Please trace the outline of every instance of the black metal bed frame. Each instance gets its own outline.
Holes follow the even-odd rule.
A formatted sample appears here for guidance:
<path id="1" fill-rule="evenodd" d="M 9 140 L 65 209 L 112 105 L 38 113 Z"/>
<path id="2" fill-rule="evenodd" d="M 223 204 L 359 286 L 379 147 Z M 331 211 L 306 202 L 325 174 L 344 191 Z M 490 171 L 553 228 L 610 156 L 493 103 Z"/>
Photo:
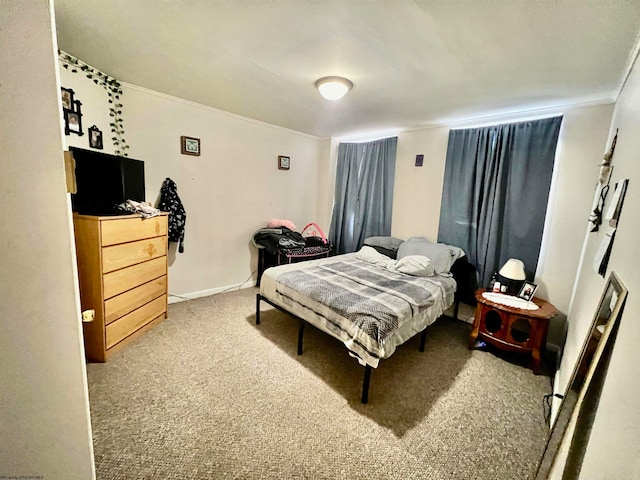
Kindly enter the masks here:
<path id="1" fill-rule="evenodd" d="M 304 327 L 308 322 L 282 307 L 274 303 L 259 293 L 256 296 L 256 325 L 260 325 L 260 301 L 264 301 L 279 310 L 297 319 L 299 323 L 298 328 L 298 336 L 297 355 L 302 355 L 303 351 L 303 341 Z M 368 403 L 369 388 L 372 368 L 370 365 L 365 365 L 364 377 L 363 382 L 361 398 L 361 403 L 365 404 Z M 427 327 L 424 328 L 420 335 L 419 351 L 424 352 L 425 348 Z M 454 305 L 454 318 L 457 318 L 459 303 L 459 299 L 456 298 Z"/>

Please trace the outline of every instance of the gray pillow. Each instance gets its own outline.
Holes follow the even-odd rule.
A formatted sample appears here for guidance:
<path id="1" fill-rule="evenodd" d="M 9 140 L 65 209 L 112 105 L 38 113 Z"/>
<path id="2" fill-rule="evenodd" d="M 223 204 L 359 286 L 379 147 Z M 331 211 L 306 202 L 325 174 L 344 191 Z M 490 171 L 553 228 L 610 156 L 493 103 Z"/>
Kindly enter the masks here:
<path id="1" fill-rule="evenodd" d="M 403 240 L 394 237 L 388 236 L 374 236 L 368 237 L 364 240 L 364 245 L 372 247 L 380 253 L 385 255 L 393 259 L 396 259 L 398 247 L 403 243 Z"/>
<path id="2" fill-rule="evenodd" d="M 373 236 L 365 238 L 364 245 L 372 246 L 373 247 L 378 246 L 390 250 L 397 250 L 398 248 L 404 241 L 400 239 L 390 236 Z"/>
<path id="3" fill-rule="evenodd" d="M 409 255 L 422 255 L 429 258 L 436 274 L 446 273 L 450 272 L 451 267 L 456 260 L 465 254 L 463 250 L 457 247 L 439 243 L 433 243 L 422 237 L 412 237 L 402 243 L 398 249 L 397 258 L 400 259 Z"/>

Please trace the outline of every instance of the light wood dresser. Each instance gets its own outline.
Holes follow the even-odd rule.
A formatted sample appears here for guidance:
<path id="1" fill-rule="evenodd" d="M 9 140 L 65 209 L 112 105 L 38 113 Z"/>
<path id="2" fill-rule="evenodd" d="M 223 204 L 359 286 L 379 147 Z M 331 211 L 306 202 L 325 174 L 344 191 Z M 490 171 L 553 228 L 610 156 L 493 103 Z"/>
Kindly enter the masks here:
<path id="1" fill-rule="evenodd" d="M 167 316 L 167 269 L 168 213 L 146 219 L 136 215 L 112 216 L 93 216 L 74 214 L 74 223 L 81 303 L 82 310 L 95 309 L 95 320 L 83 324 L 85 349 L 87 361 L 104 362 L 115 352 Z"/>

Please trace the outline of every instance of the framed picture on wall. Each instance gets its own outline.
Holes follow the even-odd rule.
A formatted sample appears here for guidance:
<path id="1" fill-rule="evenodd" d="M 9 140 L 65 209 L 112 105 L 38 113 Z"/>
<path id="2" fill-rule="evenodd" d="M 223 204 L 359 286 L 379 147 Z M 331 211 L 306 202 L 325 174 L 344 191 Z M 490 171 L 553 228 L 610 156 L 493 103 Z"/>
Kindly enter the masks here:
<path id="1" fill-rule="evenodd" d="M 78 111 L 64 110 L 65 130 L 65 135 L 69 135 L 72 133 L 82 136 L 83 135 L 81 117 L 82 115 L 79 110 L 79 105 L 78 107 Z"/>
<path id="2" fill-rule="evenodd" d="M 200 156 L 200 139 L 186 136 L 181 136 L 181 153 L 187 155 Z"/>
<path id="3" fill-rule="evenodd" d="M 61 98 L 62 106 L 64 110 L 73 110 L 74 102 L 74 92 L 72 89 L 68 89 L 61 86 Z"/>
<path id="4" fill-rule="evenodd" d="M 88 129 L 89 139 L 89 144 L 91 148 L 99 149 L 103 149 L 103 136 L 102 131 L 98 129 L 96 125 L 94 125 Z"/>
<path id="5" fill-rule="evenodd" d="M 286 156 L 278 156 L 278 169 L 284 170 L 288 170 L 290 167 L 290 157 Z"/>

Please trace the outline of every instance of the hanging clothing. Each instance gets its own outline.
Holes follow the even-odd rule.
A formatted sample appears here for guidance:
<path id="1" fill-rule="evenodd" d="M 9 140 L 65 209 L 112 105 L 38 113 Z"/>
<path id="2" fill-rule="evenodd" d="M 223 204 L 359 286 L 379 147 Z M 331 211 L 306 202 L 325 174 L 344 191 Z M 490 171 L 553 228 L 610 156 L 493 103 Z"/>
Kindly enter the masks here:
<path id="1" fill-rule="evenodd" d="M 160 193 L 161 193 L 158 209 L 169 213 L 168 224 L 168 238 L 169 242 L 179 242 L 178 250 L 180 254 L 184 252 L 184 239 L 186 219 L 186 212 L 180 199 L 177 193 L 177 186 L 174 181 L 167 177 L 163 182 Z"/>

